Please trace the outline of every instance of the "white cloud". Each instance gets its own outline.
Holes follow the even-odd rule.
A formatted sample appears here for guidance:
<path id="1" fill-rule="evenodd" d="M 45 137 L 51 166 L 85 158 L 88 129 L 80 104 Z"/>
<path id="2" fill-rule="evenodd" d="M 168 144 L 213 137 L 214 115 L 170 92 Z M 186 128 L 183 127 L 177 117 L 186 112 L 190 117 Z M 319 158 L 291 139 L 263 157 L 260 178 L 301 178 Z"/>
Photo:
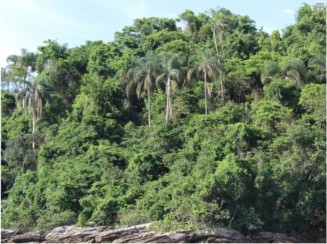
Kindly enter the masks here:
<path id="1" fill-rule="evenodd" d="M 282 13 L 285 15 L 293 15 L 294 11 L 290 9 L 282 9 Z"/>

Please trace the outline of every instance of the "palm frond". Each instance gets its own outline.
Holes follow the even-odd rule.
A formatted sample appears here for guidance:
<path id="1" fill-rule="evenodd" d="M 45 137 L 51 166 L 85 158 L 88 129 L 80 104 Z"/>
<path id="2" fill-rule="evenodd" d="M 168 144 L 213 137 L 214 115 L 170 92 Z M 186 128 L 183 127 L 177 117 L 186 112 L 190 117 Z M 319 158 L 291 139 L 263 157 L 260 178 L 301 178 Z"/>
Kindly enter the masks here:
<path id="1" fill-rule="evenodd" d="M 172 69 L 170 72 L 170 76 L 174 78 L 175 80 L 179 81 L 180 79 L 180 71 L 177 69 Z"/>
<path id="2" fill-rule="evenodd" d="M 212 94 L 212 92 L 213 84 L 211 83 L 212 84 L 208 83 L 207 83 L 206 87 L 207 85 L 207 91 L 209 99 L 210 98 Z"/>
<path id="3" fill-rule="evenodd" d="M 146 70 L 142 68 L 143 69 L 140 69 L 136 70 L 133 76 L 133 80 L 136 82 L 140 82 L 140 81 L 145 79 L 146 75 Z"/>
<path id="4" fill-rule="evenodd" d="M 311 66 L 317 66 L 323 69 L 327 68 L 326 67 L 326 59 L 324 55 L 320 55 L 316 57 L 310 59 L 308 64 L 309 68 Z"/>
<path id="5" fill-rule="evenodd" d="M 192 68 L 188 70 L 187 75 L 187 80 L 190 81 L 191 80 L 194 73 L 196 69 L 194 68 Z"/>
<path id="6" fill-rule="evenodd" d="M 292 70 L 288 70 L 286 73 L 287 78 L 288 78 L 297 84 L 300 85 L 301 81 L 301 73 L 298 71 L 294 69 L 290 69 Z"/>
<path id="7" fill-rule="evenodd" d="M 166 78 L 165 80 L 166 74 L 167 73 L 164 73 L 160 75 L 156 78 L 155 82 L 157 87 L 160 87 L 161 82 L 162 83 L 166 83 Z"/>
<path id="8" fill-rule="evenodd" d="M 261 73 L 261 80 L 262 84 L 265 84 L 272 79 L 273 76 L 277 75 L 280 71 L 279 67 L 277 62 L 273 61 L 266 61 L 263 66 Z"/>
<path id="9" fill-rule="evenodd" d="M 139 100 L 142 92 L 143 85 L 142 84 L 142 83 L 138 83 L 136 89 L 136 93 Z"/>
<path id="10" fill-rule="evenodd" d="M 299 80 L 302 80 L 305 76 L 306 72 L 306 68 L 304 64 L 300 59 L 294 58 L 293 59 L 287 60 L 284 65 L 283 68 L 284 73 L 289 73 L 289 74 L 293 73 L 293 75 L 296 70 L 297 72 L 300 76 Z M 292 70 L 294 71 L 291 71 Z M 292 72 L 289 72 L 290 71 Z"/>

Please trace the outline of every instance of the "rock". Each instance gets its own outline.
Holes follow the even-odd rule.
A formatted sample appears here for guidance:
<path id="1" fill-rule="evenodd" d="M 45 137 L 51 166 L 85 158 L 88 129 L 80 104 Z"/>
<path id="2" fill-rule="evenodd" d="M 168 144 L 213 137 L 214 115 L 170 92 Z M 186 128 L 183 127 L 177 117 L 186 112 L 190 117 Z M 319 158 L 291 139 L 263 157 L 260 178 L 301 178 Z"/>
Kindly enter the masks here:
<path id="1" fill-rule="evenodd" d="M 117 243 L 204 243 L 202 242 L 211 243 L 270 243 L 292 243 L 315 242 L 323 241 L 325 244 L 325 239 L 318 239 L 314 241 L 307 239 L 295 233 L 289 235 L 282 233 L 262 232 L 246 237 L 237 231 L 220 228 L 213 229 L 211 233 L 193 233 L 188 231 L 184 231 L 164 233 L 156 233 L 149 230 L 150 224 L 143 224 L 134 226 L 116 229 L 114 229 L 107 227 L 88 227 L 64 226 L 55 228 L 45 234 L 41 233 L 35 233 L 29 232 L 25 233 L 21 233 L 10 230 L 1 230 L 1 239 L 3 243 L 13 242 L 17 243 L 25 242 L 66 243 L 96 243 L 108 242 Z"/>
<path id="2" fill-rule="evenodd" d="M 9 242 L 19 243 L 36 242 L 43 242 L 44 240 L 45 235 L 40 233 L 35 233 L 29 232 L 27 233 L 21 234 L 16 236 L 11 239 L 10 240 Z"/>
<path id="3" fill-rule="evenodd" d="M 55 228 L 46 234 L 45 238 L 45 242 L 54 243 L 63 243 L 63 242 L 67 243 L 88 242 L 94 242 L 97 235 L 102 232 L 105 231 L 109 230 L 111 228 L 105 227 L 84 227 L 84 228 L 73 226 L 62 226 L 64 227 L 59 227 Z"/>
<path id="4" fill-rule="evenodd" d="M 236 231 L 232 231 L 223 229 L 222 228 L 218 229 L 217 234 L 206 234 L 208 233 L 197 234 L 185 231 L 184 232 L 166 233 L 156 233 L 151 231 L 147 231 L 149 224 L 145 225 L 147 226 L 142 225 L 116 230 L 111 230 L 101 234 L 95 238 L 95 242 L 102 242 L 125 243 L 131 242 L 136 243 L 180 243 L 204 242 L 225 243 L 232 243 L 244 242 L 245 238 L 243 235 Z"/>
<path id="5" fill-rule="evenodd" d="M 1 242 L 8 243 L 19 243 L 36 242 L 40 242 L 44 241 L 44 239 L 45 235 L 41 233 L 37 233 L 29 232 L 20 234 L 17 232 L 9 230 L 1 230 Z"/>
<path id="6" fill-rule="evenodd" d="M 147 232 L 143 232 L 145 233 L 135 234 L 132 236 L 128 236 L 120 238 L 117 239 L 112 242 L 117 243 L 124 243 L 128 242 L 137 243 L 170 243 L 185 242 L 189 242 L 189 238 L 188 234 L 182 232 L 174 233 L 163 233 Z"/>
<path id="7" fill-rule="evenodd" d="M 282 233 L 262 232 L 259 233 L 250 237 L 249 237 L 253 242 L 260 243 L 264 242 L 277 243 L 295 243 L 312 242 L 301 236 L 300 235 L 292 236 Z"/>
<path id="8" fill-rule="evenodd" d="M 138 225 L 130 227 L 122 228 L 114 230 L 110 230 L 104 231 L 96 236 L 95 239 L 96 242 L 112 242 L 117 239 L 127 237 L 132 238 L 132 240 L 136 233 L 137 234 L 144 231 L 144 230 L 148 229 L 150 224 L 141 224 L 143 225 Z"/>
<path id="9" fill-rule="evenodd" d="M 1 229 L 1 242 L 10 242 L 10 238 L 11 239 L 18 234 L 16 231 L 5 229 Z"/>

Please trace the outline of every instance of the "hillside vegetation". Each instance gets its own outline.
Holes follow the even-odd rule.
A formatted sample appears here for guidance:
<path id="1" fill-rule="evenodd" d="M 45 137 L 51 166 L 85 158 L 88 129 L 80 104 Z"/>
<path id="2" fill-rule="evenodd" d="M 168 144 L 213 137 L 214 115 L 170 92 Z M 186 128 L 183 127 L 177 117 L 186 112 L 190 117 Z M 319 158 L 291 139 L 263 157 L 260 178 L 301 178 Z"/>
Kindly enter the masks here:
<path id="1" fill-rule="evenodd" d="M 190 9 L 183 12 L 177 20 L 165 18 L 148 18 L 136 19 L 133 24 L 116 33 L 113 42 L 88 41 L 82 46 L 72 48 L 49 39 L 34 54 L 23 49 L 21 55 L 8 56 L 8 66 L 2 69 L 2 121 L 1 165 L 2 227 L 23 230 L 45 230 L 58 226 L 71 224 L 86 225 L 129 225 L 152 222 L 157 230 L 207 230 L 214 226 L 221 226 L 247 232 L 263 230 L 291 232 L 295 231 L 324 232 L 326 225 L 326 146 L 325 142 L 326 122 L 326 36 L 326 11 L 319 12 L 305 3 L 298 11 L 296 23 L 270 35 L 258 28 L 250 17 L 237 15 L 224 8 L 214 9 L 207 13 L 194 14 Z M 183 23 L 186 28 L 178 28 L 178 22 Z"/>

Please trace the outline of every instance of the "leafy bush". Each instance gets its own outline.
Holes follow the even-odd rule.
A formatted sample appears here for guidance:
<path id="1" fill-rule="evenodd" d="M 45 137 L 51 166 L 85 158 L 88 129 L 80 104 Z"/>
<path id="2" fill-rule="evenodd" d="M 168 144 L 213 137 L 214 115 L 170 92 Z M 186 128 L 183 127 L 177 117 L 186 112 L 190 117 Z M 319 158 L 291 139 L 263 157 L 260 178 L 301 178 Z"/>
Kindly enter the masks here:
<path id="1" fill-rule="evenodd" d="M 70 211 L 65 211 L 58 213 L 57 213 L 50 211 L 46 211 L 39 215 L 41 216 L 37 219 L 37 224 L 35 229 L 39 231 L 46 231 L 54 228 L 59 226 L 68 225 L 74 224 L 76 221 L 76 215 L 74 212 Z"/>

